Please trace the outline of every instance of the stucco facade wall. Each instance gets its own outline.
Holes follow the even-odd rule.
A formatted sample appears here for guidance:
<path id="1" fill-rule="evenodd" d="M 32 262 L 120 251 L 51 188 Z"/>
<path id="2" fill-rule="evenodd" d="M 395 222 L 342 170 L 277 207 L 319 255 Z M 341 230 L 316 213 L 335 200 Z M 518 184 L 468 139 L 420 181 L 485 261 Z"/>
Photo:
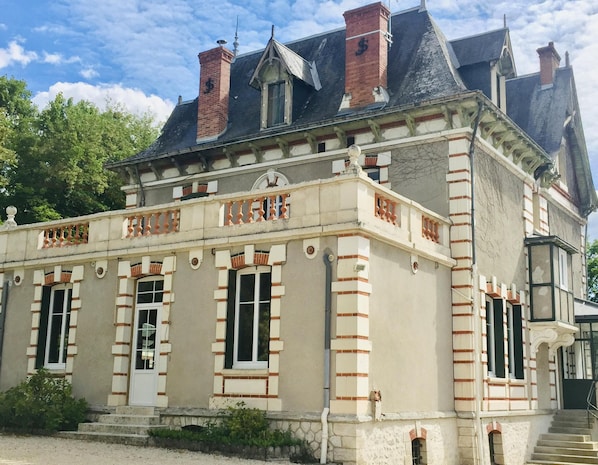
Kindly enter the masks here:
<path id="1" fill-rule="evenodd" d="M 173 290 L 175 298 L 171 311 L 170 338 L 172 346 L 168 367 L 168 374 L 166 388 L 170 406 L 178 406 L 208 408 L 208 402 L 213 390 L 213 356 L 210 345 L 215 341 L 216 311 L 213 293 L 218 286 L 217 281 L 218 276 L 214 266 L 214 257 L 209 250 L 204 250 L 201 266 L 195 270 L 189 265 L 189 253 L 177 253 L 177 269 L 173 276 Z"/>
<path id="2" fill-rule="evenodd" d="M 117 288 L 117 260 L 109 261 L 104 277 L 98 278 L 91 266 L 87 266 L 80 289 L 81 308 L 78 312 L 77 318 L 76 335 L 77 354 L 74 358 L 72 382 L 74 396 L 83 397 L 92 405 L 104 405 L 111 390 L 111 385 L 113 369 L 112 348 L 115 334 L 115 300 Z"/>
<path id="3" fill-rule="evenodd" d="M 446 181 L 446 177 L 448 170 L 448 142 L 444 141 L 397 148 L 391 151 L 391 163 L 388 170 L 392 190 L 419 203 L 423 206 L 443 216 L 448 216 L 448 187 Z"/>
<path id="4" fill-rule="evenodd" d="M 496 277 L 498 281 L 509 286 L 514 282 L 518 289 L 524 289 L 526 281 L 526 261 L 524 240 L 525 230 L 523 210 L 524 200 L 524 182 L 515 176 L 500 162 L 481 150 L 477 150 L 474 156 L 475 188 L 474 213 L 475 217 L 476 256 L 479 273 L 489 278 Z"/>
<path id="5" fill-rule="evenodd" d="M 372 389 L 382 390 L 382 413 L 397 412 L 432 412 L 453 410 L 453 387 L 450 279 L 450 269 L 420 257 L 416 257 L 418 264 L 417 273 L 412 273 L 411 253 L 372 240 L 370 263 L 370 280 L 372 284 L 370 307 L 370 335 L 373 345 L 370 360 L 371 373 L 370 380 Z"/>
<path id="6" fill-rule="evenodd" d="M 3 346 L 2 351 L 2 363 L 0 367 L 0 390 L 2 391 L 14 386 L 24 380 L 27 374 L 27 350 L 31 336 L 31 304 L 34 296 L 32 283 L 33 279 L 33 272 L 28 270 L 24 273 L 22 284 L 18 286 L 11 283 L 8 287 L 8 303 L 6 308 L 1 310 L 6 311 Z M 5 278 L 9 279 L 9 275 L 5 274 Z M 3 292 L 7 291 L 6 287 Z"/>

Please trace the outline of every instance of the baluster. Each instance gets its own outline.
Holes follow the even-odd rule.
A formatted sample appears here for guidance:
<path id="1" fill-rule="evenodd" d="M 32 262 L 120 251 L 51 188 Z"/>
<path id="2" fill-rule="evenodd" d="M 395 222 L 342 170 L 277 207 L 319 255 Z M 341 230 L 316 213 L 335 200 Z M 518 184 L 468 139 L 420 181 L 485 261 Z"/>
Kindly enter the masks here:
<path id="1" fill-rule="evenodd" d="M 178 231 L 179 227 L 179 221 L 180 209 L 179 211 L 178 209 L 173 211 L 172 228 L 172 232 L 174 232 Z"/>
<path id="2" fill-rule="evenodd" d="M 70 225 L 65 228 L 64 227 L 66 234 L 65 240 L 66 244 L 65 245 L 73 244 L 75 242 L 73 236 L 74 228 L 77 226 L 73 225 Z"/>
<path id="3" fill-rule="evenodd" d="M 247 201 L 247 223 L 254 223 L 254 214 L 253 205 L 255 201 L 255 199 L 251 199 Z"/>
<path id="4" fill-rule="evenodd" d="M 268 220 L 272 220 L 276 219 L 277 212 L 276 209 L 276 200 L 277 196 L 269 196 L 270 205 L 269 214 Z"/>
<path id="5" fill-rule="evenodd" d="M 133 217 L 130 216 L 126 219 L 128 220 L 127 233 L 126 237 L 129 238 L 133 236 Z"/>
<path id="6" fill-rule="evenodd" d="M 261 222 L 265 221 L 265 213 L 264 206 L 266 201 L 266 197 L 262 197 L 255 200 L 258 202 L 259 206 L 257 211 L 258 213 L 258 217 L 257 222 Z"/>
<path id="7" fill-rule="evenodd" d="M 242 201 L 237 201 L 235 202 L 236 204 L 238 209 L 237 214 L 237 219 L 235 223 L 236 224 L 244 224 L 243 217 L 244 213 L 243 210 L 244 202 Z"/>
<path id="8" fill-rule="evenodd" d="M 391 223 L 394 225 L 396 225 L 397 215 L 397 203 L 392 201 Z"/>
<path id="9" fill-rule="evenodd" d="M 289 218 L 288 217 L 287 212 L 288 209 L 287 204 L 287 199 L 289 196 L 289 194 L 283 194 L 281 197 L 282 202 L 281 207 L 281 211 L 280 218 L 285 219 Z"/>
<path id="10" fill-rule="evenodd" d="M 136 229 L 135 236 L 138 237 L 142 236 L 143 232 L 143 218 L 141 215 L 137 215 L 136 218 Z"/>
<path id="11" fill-rule="evenodd" d="M 168 232 L 168 218 L 167 216 L 169 212 L 167 211 L 164 215 L 159 212 L 153 214 L 154 220 L 150 228 L 151 234 L 161 234 L 161 229 L 165 230 L 162 232 Z M 161 218 L 164 223 L 164 228 L 161 228 Z M 151 217 L 153 215 L 150 215 L 150 219 Z"/>
<path id="12" fill-rule="evenodd" d="M 232 202 L 230 201 L 225 205 L 227 205 L 226 210 L 226 218 L 225 225 L 229 226 L 233 224 L 232 220 L 233 216 L 232 209 Z"/>

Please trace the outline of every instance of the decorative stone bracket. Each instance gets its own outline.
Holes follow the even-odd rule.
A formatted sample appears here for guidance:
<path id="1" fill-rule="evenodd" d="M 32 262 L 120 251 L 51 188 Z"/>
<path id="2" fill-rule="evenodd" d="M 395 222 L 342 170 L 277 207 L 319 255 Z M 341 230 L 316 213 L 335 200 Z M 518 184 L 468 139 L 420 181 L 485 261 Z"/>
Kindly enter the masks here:
<path id="1" fill-rule="evenodd" d="M 535 355 L 539 347 L 543 343 L 548 344 L 549 352 L 551 356 L 555 355 L 557 350 L 561 347 L 566 347 L 572 345 L 575 339 L 574 334 L 579 331 L 577 327 L 568 323 L 561 321 L 549 321 L 545 322 L 529 322 L 531 349 L 531 354 Z"/>

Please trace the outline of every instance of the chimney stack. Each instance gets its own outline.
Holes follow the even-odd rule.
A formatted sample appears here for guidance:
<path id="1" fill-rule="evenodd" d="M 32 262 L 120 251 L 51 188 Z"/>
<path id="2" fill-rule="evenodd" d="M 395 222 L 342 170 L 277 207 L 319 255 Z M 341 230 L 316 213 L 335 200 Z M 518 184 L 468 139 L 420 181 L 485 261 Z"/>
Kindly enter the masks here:
<path id="1" fill-rule="evenodd" d="M 228 118 L 228 112 L 230 85 L 230 68 L 235 54 L 221 45 L 213 49 L 202 52 L 198 55 L 200 66 L 200 82 L 198 104 L 197 142 L 215 139 L 226 130 Z"/>
<path id="2" fill-rule="evenodd" d="M 389 26 L 390 10 L 380 2 L 344 12 L 346 27 L 345 74 L 345 94 L 341 108 L 359 108 L 377 102 L 388 101 L 387 86 L 387 74 L 389 39 Z"/>
<path id="3" fill-rule="evenodd" d="M 542 86 L 552 84 L 554 79 L 556 69 L 558 69 L 561 58 L 554 46 L 554 44 L 551 40 L 547 46 L 536 49 L 540 59 L 540 80 Z"/>

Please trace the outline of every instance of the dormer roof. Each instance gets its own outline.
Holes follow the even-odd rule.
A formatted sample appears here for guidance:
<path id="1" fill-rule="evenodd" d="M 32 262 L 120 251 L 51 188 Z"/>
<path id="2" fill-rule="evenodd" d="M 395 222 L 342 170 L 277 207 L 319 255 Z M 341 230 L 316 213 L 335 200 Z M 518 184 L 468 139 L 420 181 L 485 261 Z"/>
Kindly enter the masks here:
<path id="1" fill-rule="evenodd" d="M 249 83 L 252 87 L 260 89 L 260 73 L 264 66 L 274 59 L 278 59 L 287 73 L 292 76 L 317 90 L 322 89 L 315 62 L 310 62 L 289 48 L 272 38 L 271 38 L 261 56 Z"/>

